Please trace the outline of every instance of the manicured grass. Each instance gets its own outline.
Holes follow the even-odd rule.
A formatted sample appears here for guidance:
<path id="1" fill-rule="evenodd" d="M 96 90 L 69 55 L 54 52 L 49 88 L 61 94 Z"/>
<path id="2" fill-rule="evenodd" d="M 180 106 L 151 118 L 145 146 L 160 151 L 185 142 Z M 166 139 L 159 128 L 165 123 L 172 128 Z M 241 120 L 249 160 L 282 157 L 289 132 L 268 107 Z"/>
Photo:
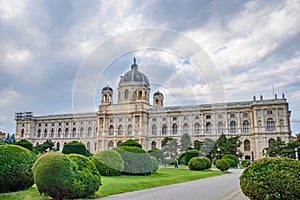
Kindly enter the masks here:
<path id="1" fill-rule="evenodd" d="M 144 189 L 160 186 L 189 181 L 199 179 L 220 175 L 227 173 L 228 172 L 223 172 L 214 170 L 196 171 L 191 171 L 187 168 L 159 168 L 158 172 L 154 173 L 149 176 L 130 176 L 108 177 L 102 177 L 102 185 L 99 190 L 96 194 L 100 196 L 100 197 L 127 192 Z"/>
<path id="2" fill-rule="evenodd" d="M 171 168 L 161 168 L 155 173 L 154 173 L 149 176 L 128 176 L 106 177 L 102 176 L 102 185 L 99 190 L 96 194 L 100 197 L 116 194 L 144 189 L 149 188 L 166 185 L 183 182 L 199 179 L 221 175 L 229 172 L 223 172 L 214 170 L 196 171 L 191 171 L 187 168 L 177 168 L 179 169 Z M 22 191 L 4 194 L 0 194 L 0 200 L 30 200 L 35 199 L 46 200 L 50 198 L 40 196 L 39 192 L 37 190 L 36 186 L 32 186 L 32 187 L 26 190 Z"/>

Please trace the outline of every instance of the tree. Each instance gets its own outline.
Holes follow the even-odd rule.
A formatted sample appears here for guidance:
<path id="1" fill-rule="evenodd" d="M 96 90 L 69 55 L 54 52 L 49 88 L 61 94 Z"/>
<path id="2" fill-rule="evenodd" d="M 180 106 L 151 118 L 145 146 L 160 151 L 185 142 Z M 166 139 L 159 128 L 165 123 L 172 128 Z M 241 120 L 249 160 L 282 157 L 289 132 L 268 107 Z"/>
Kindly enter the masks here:
<path id="1" fill-rule="evenodd" d="M 162 147 L 166 146 L 169 141 L 174 139 L 171 137 L 164 137 L 162 141 L 161 146 Z"/>
<path id="2" fill-rule="evenodd" d="M 200 150 L 200 156 L 204 156 L 210 158 L 212 158 L 213 154 L 214 156 L 216 152 L 216 142 L 209 138 L 205 138 L 203 142 L 202 143 Z"/>
<path id="3" fill-rule="evenodd" d="M 287 156 L 285 155 L 288 151 L 285 141 L 282 141 L 280 137 L 277 137 L 277 138 L 273 144 L 273 145 L 267 148 L 267 152 L 268 156 L 272 157 L 285 156 L 283 157 Z"/>
<path id="4" fill-rule="evenodd" d="M 54 150 L 54 142 L 53 142 L 49 139 L 47 139 L 44 143 L 37 145 L 36 146 L 33 151 L 36 154 L 42 154 L 47 152 L 50 151 Z"/>
<path id="5" fill-rule="evenodd" d="M 194 147 L 195 149 L 200 150 L 203 143 L 202 141 L 196 140 L 194 142 Z"/>
<path id="6" fill-rule="evenodd" d="M 231 154 L 235 155 L 237 151 L 237 148 L 240 147 L 241 143 L 242 142 L 238 139 L 241 137 L 237 136 L 236 136 L 228 138 L 223 134 L 221 134 L 217 140 L 216 143 L 217 150 L 221 150 L 217 152 L 223 155 L 226 154 Z"/>
<path id="7" fill-rule="evenodd" d="M 178 149 L 179 147 L 177 139 L 172 139 L 168 141 L 165 146 L 163 146 L 162 150 L 164 153 L 165 157 L 176 158 L 178 155 Z"/>
<path id="8" fill-rule="evenodd" d="M 190 148 L 191 144 L 191 137 L 186 133 L 182 135 L 180 141 L 180 145 L 181 151 L 186 151 Z"/>

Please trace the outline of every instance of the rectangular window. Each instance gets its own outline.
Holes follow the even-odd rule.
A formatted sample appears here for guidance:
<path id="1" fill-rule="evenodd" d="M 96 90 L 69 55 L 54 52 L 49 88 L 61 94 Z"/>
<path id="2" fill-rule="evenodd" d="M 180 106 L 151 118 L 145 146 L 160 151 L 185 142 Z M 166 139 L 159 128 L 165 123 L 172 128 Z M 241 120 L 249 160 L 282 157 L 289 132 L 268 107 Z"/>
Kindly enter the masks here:
<path id="1" fill-rule="evenodd" d="M 195 119 L 199 119 L 199 115 L 197 115 L 196 114 Z"/>
<path id="2" fill-rule="evenodd" d="M 119 118 L 118 121 L 121 122 L 122 122 L 122 118 Z"/>
<path id="3" fill-rule="evenodd" d="M 113 123 L 114 119 L 113 121 L 113 118 L 109 118 L 109 122 L 112 123 Z"/>
<path id="4" fill-rule="evenodd" d="M 218 114 L 218 119 L 222 119 L 223 117 L 223 115 L 222 114 Z"/>
<path id="5" fill-rule="evenodd" d="M 230 118 L 235 118 L 235 113 L 231 113 L 230 116 Z"/>
<path id="6" fill-rule="evenodd" d="M 188 116 L 184 116 L 184 120 L 188 120 Z"/>
<path id="7" fill-rule="evenodd" d="M 152 122 L 156 122 L 156 118 L 152 118 Z"/>
<path id="8" fill-rule="evenodd" d="M 243 117 L 248 117 L 248 113 L 243 113 Z"/>
<path id="9" fill-rule="evenodd" d="M 177 116 L 173 116 L 173 121 L 177 120 Z"/>
<path id="10" fill-rule="evenodd" d="M 167 121 L 167 118 L 165 117 L 164 116 L 162 120 L 164 121 Z"/>
<path id="11" fill-rule="evenodd" d="M 132 122 L 130 121 L 133 119 L 129 118 L 127 120 L 128 122 Z"/>
<path id="12" fill-rule="evenodd" d="M 52 123 L 52 126 L 54 126 L 54 123 Z"/>
<path id="13" fill-rule="evenodd" d="M 73 122 L 73 126 L 77 125 L 76 124 L 76 122 Z"/>
<path id="14" fill-rule="evenodd" d="M 59 123 L 59 126 L 61 126 L 61 123 Z"/>

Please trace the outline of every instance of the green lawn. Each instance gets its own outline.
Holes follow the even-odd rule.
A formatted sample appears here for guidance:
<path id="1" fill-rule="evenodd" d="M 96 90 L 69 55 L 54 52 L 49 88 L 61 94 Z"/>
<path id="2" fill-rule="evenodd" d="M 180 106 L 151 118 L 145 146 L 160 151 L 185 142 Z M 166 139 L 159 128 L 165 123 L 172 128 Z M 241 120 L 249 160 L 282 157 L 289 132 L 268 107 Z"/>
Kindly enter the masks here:
<path id="1" fill-rule="evenodd" d="M 217 171 L 215 170 L 195 171 L 191 171 L 186 168 L 181 168 L 177 169 L 173 168 L 162 168 L 158 170 L 158 172 L 154 173 L 149 176 L 129 176 L 107 177 L 102 176 L 102 185 L 99 190 L 96 194 L 100 197 L 121 193 L 138 190 L 160 186 L 189 181 L 199 179 L 225 174 L 226 172 Z M 0 197 L 1 200 L 22 200 L 26 199 L 28 200 L 37 199 L 41 199 L 43 200 L 48 198 L 40 196 L 35 186 L 34 186 L 26 190 L 12 193 L 5 194 L 1 194 Z"/>

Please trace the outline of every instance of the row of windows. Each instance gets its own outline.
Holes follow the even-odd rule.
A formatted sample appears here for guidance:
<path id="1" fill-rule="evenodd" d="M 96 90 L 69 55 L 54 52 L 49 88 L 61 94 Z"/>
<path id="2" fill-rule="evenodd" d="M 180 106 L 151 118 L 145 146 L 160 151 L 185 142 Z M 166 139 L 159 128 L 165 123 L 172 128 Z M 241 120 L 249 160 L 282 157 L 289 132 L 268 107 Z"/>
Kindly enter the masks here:
<path id="1" fill-rule="evenodd" d="M 77 137 L 78 135 L 77 129 L 75 128 L 72 129 L 72 132 L 69 131 L 69 128 L 66 128 L 64 131 L 64 133 L 60 127 L 57 132 L 57 137 Z M 37 134 L 36 132 L 36 137 L 39 138 L 44 137 L 42 138 L 47 138 L 49 133 L 49 136 L 52 138 L 56 136 L 54 129 L 52 128 L 50 132 L 48 132 L 48 129 L 44 129 L 43 133 L 41 129 L 38 129 Z M 91 127 L 89 127 L 87 131 L 87 137 L 93 137 L 93 132 Z M 85 137 L 85 132 L 83 127 L 81 127 L 79 133 L 79 137 Z M 21 132 L 21 137 L 24 137 L 24 129 L 22 129 Z"/>
<path id="2" fill-rule="evenodd" d="M 65 124 L 67 127 L 70 123 L 69 122 L 65 122 Z M 88 121 L 88 125 L 91 125 L 93 123 L 90 121 Z M 60 122 L 59 121 L 58 126 L 61 126 L 62 124 L 62 122 Z M 38 127 L 41 127 L 43 125 L 40 123 L 39 122 Z M 56 123 L 49 123 L 50 124 L 52 125 L 50 126 L 54 126 L 55 124 Z M 47 123 L 45 123 L 44 126 L 47 127 L 48 125 L 49 124 Z M 73 122 L 72 125 L 75 126 L 76 124 L 76 122 Z M 84 122 L 80 122 L 80 125 L 83 125 Z M 22 127 L 24 127 L 24 124 L 22 124 Z"/>
<path id="3" fill-rule="evenodd" d="M 212 115 L 208 114 L 206 116 L 205 114 L 205 119 L 211 119 L 212 117 Z M 235 113 L 231 113 L 229 116 L 231 117 L 229 118 L 234 118 L 236 117 Z M 176 121 L 178 118 L 178 116 L 173 116 L 172 119 L 174 121 Z M 223 118 L 223 115 L 222 114 L 218 114 L 218 118 L 221 119 Z M 248 113 L 243 113 L 243 117 L 248 117 Z M 184 120 L 188 120 L 188 116 L 184 116 L 183 119 Z M 195 119 L 200 119 L 199 115 L 197 115 L 196 114 Z M 152 117 L 152 121 L 155 122 L 156 120 L 155 116 L 153 119 Z M 163 121 L 166 121 L 166 119 L 167 118 L 163 117 Z"/>

